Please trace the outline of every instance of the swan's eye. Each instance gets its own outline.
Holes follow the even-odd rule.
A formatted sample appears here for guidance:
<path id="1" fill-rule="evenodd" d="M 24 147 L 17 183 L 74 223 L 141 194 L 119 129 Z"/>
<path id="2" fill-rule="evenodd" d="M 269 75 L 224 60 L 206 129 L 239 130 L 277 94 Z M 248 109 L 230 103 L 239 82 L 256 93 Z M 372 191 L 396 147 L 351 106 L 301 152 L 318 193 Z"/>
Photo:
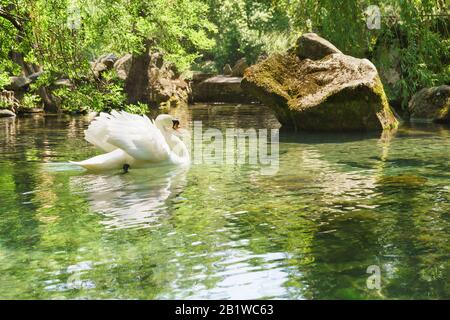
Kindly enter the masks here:
<path id="1" fill-rule="evenodd" d="M 176 130 L 178 129 L 180 124 L 179 121 L 180 120 L 173 119 L 172 121 L 173 123 L 173 127 L 171 127 L 175 130 Z"/>

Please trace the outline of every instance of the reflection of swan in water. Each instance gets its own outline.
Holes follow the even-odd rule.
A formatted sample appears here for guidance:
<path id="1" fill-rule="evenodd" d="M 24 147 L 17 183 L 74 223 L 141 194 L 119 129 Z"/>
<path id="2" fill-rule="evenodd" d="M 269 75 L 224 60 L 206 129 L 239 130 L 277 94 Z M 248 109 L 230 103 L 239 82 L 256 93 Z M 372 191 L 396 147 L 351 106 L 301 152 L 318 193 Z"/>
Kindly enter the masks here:
<path id="1" fill-rule="evenodd" d="M 82 187 L 85 191 L 92 210 L 103 214 L 106 218 L 102 223 L 111 228 L 128 228 L 147 227 L 156 223 L 164 212 L 167 210 L 167 199 L 174 198 L 183 190 L 185 184 L 187 168 L 171 166 L 172 168 L 161 167 L 132 171 L 128 174 L 104 175 L 97 175 L 89 174 L 72 177 L 71 183 Z"/>

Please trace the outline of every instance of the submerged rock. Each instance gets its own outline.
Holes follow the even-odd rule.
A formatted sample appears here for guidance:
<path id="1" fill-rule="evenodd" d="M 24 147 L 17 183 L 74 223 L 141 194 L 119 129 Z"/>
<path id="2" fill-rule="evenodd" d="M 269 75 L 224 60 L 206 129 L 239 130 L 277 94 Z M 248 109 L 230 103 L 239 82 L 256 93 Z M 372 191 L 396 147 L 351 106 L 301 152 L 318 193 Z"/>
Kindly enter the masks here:
<path id="1" fill-rule="evenodd" d="M 427 181 L 427 179 L 423 177 L 419 176 L 411 175 L 396 175 L 394 176 L 388 176 L 382 177 L 376 182 L 380 186 L 386 187 L 405 188 L 409 188 L 420 187 L 424 185 Z"/>
<path id="2" fill-rule="evenodd" d="M 247 69 L 241 85 L 244 91 L 250 94 L 274 110 L 280 122 L 285 126 L 300 130 L 321 131 L 361 131 L 391 129 L 397 127 L 398 123 L 389 105 L 375 66 L 368 59 L 359 59 L 343 54 L 338 50 L 328 45 L 326 40 L 320 41 L 314 41 L 310 38 L 318 39 L 316 34 L 315 36 L 301 37 L 307 40 L 299 40 L 296 52 L 309 58 L 303 58 L 291 53 L 273 55 L 261 62 Z M 320 57 L 328 52 L 332 53 L 320 58 Z M 310 60 L 316 57 L 320 60 Z"/>
<path id="3" fill-rule="evenodd" d="M 416 121 L 431 121 L 439 123 L 450 123 L 450 86 L 446 85 L 442 85 L 437 87 L 425 88 L 415 94 L 410 101 L 408 107 L 411 120 Z"/>
<path id="4" fill-rule="evenodd" d="M 253 101 L 251 97 L 243 92 L 241 85 L 242 77 L 234 77 L 219 75 L 207 79 L 198 83 L 193 83 L 192 88 L 192 93 L 194 102 L 240 102 L 244 103 Z"/>

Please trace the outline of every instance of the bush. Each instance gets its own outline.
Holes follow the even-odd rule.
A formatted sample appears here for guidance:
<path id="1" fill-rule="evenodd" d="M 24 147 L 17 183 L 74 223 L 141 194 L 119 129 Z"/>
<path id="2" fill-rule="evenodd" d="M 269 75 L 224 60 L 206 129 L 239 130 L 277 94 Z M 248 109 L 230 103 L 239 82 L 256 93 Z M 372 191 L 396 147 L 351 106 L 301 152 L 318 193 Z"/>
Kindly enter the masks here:
<path id="1" fill-rule="evenodd" d="M 1 73 L 0 71 L 0 90 L 2 90 L 5 86 L 9 85 L 11 81 L 10 82 L 10 78 L 7 73 Z"/>
<path id="2" fill-rule="evenodd" d="M 109 83 L 103 86 L 98 86 L 92 83 L 85 83 L 71 88 L 61 88 L 54 91 L 54 95 L 60 99 L 62 110 L 69 111 L 86 111 L 90 110 L 99 112 L 104 111 L 109 111 L 113 109 L 120 109 L 124 104 L 126 100 L 126 95 L 124 94 L 122 85 L 113 83 Z"/>
<path id="3" fill-rule="evenodd" d="M 29 109 L 38 107 L 42 105 L 42 101 L 40 97 L 36 94 L 26 93 L 22 99 L 20 104 L 22 108 L 24 108 Z"/>

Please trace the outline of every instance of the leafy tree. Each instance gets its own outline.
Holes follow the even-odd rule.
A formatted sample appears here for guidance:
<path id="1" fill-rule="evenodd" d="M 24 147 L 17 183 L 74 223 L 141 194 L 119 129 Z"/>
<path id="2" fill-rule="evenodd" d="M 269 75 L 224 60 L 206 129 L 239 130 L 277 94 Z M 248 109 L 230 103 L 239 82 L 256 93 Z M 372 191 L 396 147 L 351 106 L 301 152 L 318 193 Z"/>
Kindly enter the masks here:
<path id="1" fill-rule="evenodd" d="M 392 88 L 388 88 L 388 96 L 392 99 L 400 100 L 402 106 L 406 107 L 411 95 L 424 87 L 436 85 L 449 82 L 450 72 L 450 45 L 448 25 L 449 13 L 444 1 L 428 0 L 380 0 L 376 1 L 360 0 L 348 0 L 339 2 L 339 7 L 335 0 L 280 0 L 275 2 L 288 13 L 294 32 L 315 31 L 333 43 L 345 53 L 359 57 L 366 57 L 371 58 L 377 46 L 389 46 L 394 40 L 398 40 L 400 44 L 399 60 L 401 71 L 401 78 Z M 369 30 L 366 25 L 366 10 L 369 5 L 377 5 L 381 12 L 381 29 Z"/>
<path id="2" fill-rule="evenodd" d="M 227 63 L 232 64 L 241 57 L 246 57 L 250 62 L 254 62 L 262 52 L 266 52 L 270 53 L 279 49 L 281 43 L 281 49 L 287 49 L 291 43 L 276 40 L 281 39 L 287 39 L 286 34 L 289 29 L 289 19 L 281 8 L 273 5 L 272 1 L 236 0 L 207 0 L 209 7 L 209 18 L 217 27 L 219 32 L 213 35 L 217 45 L 209 52 L 209 56 L 213 58 L 220 70 Z M 272 46 L 277 43 L 279 46 Z"/>
<path id="3" fill-rule="evenodd" d="M 168 60 L 174 62 L 181 70 L 186 69 L 195 58 L 199 56 L 198 50 L 210 49 L 214 43 L 207 35 L 215 30 L 213 25 L 206 18 L 208 6 L 200 1 L 174 0 L 152 0 L 148 1 L 124 0 L 0 0 L 0 26 L 4 27 L 1 32 L 1 58 L 0 73 L 16 74 L 20 68 L 26 76 L 37 71 L 45 70 L 47 83 L 40 83 L 44 89 L 57 78 L 63 76 L 74 80 L 76 95 L 82 94 L 91 95 L 91 89 L 106 94 L 110 93 L 117 97 L 117 91 L 111 90 L 111 83 L 95 78 L 90 61 L 104 53 L 114 53 L 118 55 L 128 52 L 138 53 L 143 52 L 146 46 L 151 46 L 152 50 L 164 51 Z M 93 78 L 93 84 L 85 85 L 88 78 Z M 14 55 L 16 59 L 8 59 Z"/>

